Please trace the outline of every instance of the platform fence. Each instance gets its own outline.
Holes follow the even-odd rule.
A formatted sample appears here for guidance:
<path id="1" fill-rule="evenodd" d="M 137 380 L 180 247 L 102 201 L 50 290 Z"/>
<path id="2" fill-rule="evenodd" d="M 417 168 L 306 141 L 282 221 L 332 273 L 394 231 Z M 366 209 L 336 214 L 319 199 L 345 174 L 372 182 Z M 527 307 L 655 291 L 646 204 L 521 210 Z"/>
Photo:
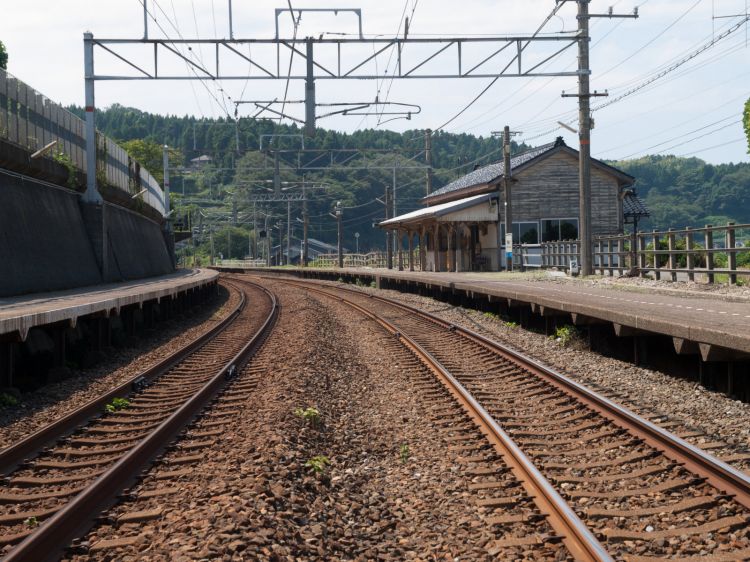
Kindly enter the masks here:
<path id="1" fill-rule="evenodd" d="M 0 69 L 0 140 L 32 153 L 36 152 L 54 142 L 52 146 L 38 157 L 53 160 L 69 169 L 72 178 L 75 172 L 86 176 L 85 122 L 77 116 L 32 88 L 6 71 Z M 165 203 L 163 190 L 154 177 L 113 140 L 97 132 L 97 181 L 103 188 L 103 183 L 120 192 L 124 200 L 139 199 L 163 216 L 165 212 Z"/>
<path id="2" fill-rule="evenodd" d="M 594 237 L 593 245 L 593 269 L 596 274 L 612 276 L 623 275 L 653 276 L 656 280 L 691 281 L 734 284 L 750 282 L 750 224 L 736 224 L 731 222 L 721 226 L 707 225 L 701 228 L 687 228 Z M 579 259 L 579 240 L 541 243 L 542 267 L 568 269 L 572 259 Z"/>

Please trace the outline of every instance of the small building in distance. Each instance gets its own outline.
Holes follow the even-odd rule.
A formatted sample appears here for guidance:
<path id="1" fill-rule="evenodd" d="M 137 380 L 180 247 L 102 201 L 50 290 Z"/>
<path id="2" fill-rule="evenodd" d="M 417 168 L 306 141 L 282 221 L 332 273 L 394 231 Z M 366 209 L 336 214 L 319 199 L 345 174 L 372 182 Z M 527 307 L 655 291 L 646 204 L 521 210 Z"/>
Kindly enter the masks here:
<path id="1" fill-rule="evenodd" d="M 504 163 L 501 161 L 478 168 L 430 194 L 422 200 L 426 207 L 379 223 L 380 228 L 389 229 L 402 241 L 406 237 L 409 249 L 419 244 L 421 269 L 427 271 L 447 271 L 498 270 L 498 240 L 504 253 L 505 234 L 504 215 Z M 556 141 L 515 155 L 511 159 L 511 188 L 513 243 L 533 244 L 559 240 L 575 240 L 578 236 L 579 196 L 578 151 L 568 147 L 560 136 Z M 635 182 L 633 177 L 601 161 L 591 158 L 591 218 L 593 236 L 615 234 L 623 232 L 623 192 Z"/>
<path id="2" fill-rule="evenodd" d="M 198 170 L 202 169 L 213 162 L 213 160 L 210 156 L 206 155 L 201 155 L 201 156 L 194 158 L 190 160 L 190 168 L 194 170 Z"/>

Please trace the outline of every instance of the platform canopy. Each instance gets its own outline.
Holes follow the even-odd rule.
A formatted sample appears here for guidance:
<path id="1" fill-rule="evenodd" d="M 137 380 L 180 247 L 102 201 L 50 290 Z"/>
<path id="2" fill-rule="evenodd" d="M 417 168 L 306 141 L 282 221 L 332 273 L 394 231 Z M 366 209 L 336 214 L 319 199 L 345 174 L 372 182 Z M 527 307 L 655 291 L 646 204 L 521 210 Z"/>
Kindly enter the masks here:
<path id="1" fill-rule="evenodd" d="M 469 197 L 416 210 L 379 223 L 378 227 L 394 229 L 412 226 L 417 226 L 426 222 L 455 222 L 459 223 L 478 222 L 496 222 L 498 218 L 496 201 L 498 196 L 492 192 Z"/>

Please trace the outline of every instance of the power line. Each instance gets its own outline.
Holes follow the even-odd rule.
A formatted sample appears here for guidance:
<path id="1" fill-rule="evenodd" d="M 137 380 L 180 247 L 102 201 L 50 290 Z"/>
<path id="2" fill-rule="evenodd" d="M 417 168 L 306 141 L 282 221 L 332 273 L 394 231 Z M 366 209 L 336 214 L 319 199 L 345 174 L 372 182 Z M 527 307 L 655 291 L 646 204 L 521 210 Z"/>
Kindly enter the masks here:
<path id="1" fill-rule="evenodd" d="M 628 56 L 610 68 L 598 75 L 599 79 L 615 70 L 641 52 L 656 41 L 684 18 L 704 0 L 698 0 L 694 3 L 677 18 L 643 45 Z"/>

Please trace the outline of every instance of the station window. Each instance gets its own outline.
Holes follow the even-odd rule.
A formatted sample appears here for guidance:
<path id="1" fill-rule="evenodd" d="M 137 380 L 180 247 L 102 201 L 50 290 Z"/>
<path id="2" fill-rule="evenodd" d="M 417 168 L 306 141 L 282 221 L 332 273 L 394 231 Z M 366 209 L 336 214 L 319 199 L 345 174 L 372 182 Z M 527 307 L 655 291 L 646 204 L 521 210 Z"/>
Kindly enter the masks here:
<path id="1" fill-rule="evenodd" d="M 573 218 L 571 219 L 546 219 L 542 220 L 542 242 L 564 240 L 574 240 L 578 238 L 578 219 Z"/>
<path id="2" fill-rule="evenodd" d="M 539 222 L 513 222 L 513 238 L 514 244 L 518 243 L 527 244 L 539 244 Z M 501 234 L 503 241 L 505 237 L 505 227 L 503 223 L 501 226 Z"/>

